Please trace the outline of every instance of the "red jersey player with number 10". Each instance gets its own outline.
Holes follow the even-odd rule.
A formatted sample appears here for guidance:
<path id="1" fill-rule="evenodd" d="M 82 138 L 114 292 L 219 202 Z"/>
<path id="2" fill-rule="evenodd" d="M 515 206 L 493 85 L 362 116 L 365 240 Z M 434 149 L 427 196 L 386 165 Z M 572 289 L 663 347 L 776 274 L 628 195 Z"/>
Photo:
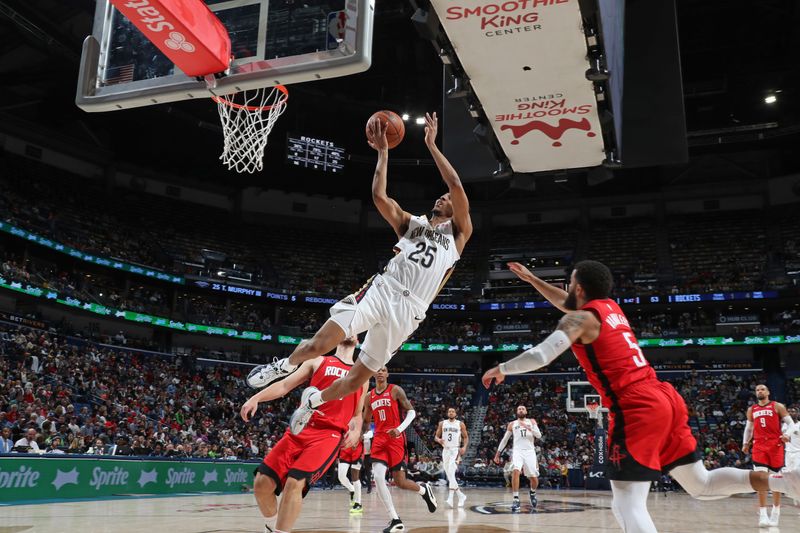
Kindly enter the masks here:
<path id="1" fill-rule="evenodd" d="M 370 391 L 365 408 L 364 421 L 367 425 L 374 419 L 374 435 L 371 447 L 372 468 L 378 494 L 390 515 L 391 521 L 382 533 L 392 533 L 406 529 L 396 511 L 386 481 L 386 471 L 391 472 L 396 487 L 418 493 L 427 504 L 429 512 L 433 513 L 437 507 L 437 502 L 429 483 L 419 484 L 407 479 L 405 474 L 407 458 L 405 431 L 415 416 L 415 412 L 402 387 L 388 383 L 388 369 L 383 365 L 375 375 L 376 387 Z M 401 421 L 400 408 L 407 412 L 405 418 Z"/>
<path id="2" fill-rule="evenodd" d="M 689 429 L 687 410 L 684 400 L 670 384 L 659 381 L 641 350 L 625 315 L 611 296 L 613 277 L 607 266 L 595 261 L 582 261 L 576 264 L 571 274 L 568 292 L 544 282 L 519 263 L 509 263 L 511 271 L 532 285 L 554 306 L 565 313 L 556 331 L 536 346 L 509 361 L 491 369 L 484 374 L 483 383 L 488 388 L 493 381 L 502 382 L 506 375 L 529 372 L 546 366 L 571 347 L 588 378 L 609 408 L 608 473 L 613 493 L 612 509 L 623 530 L 641 533 L 654 533 L 656 529 L 646 507 L 651 481 L 659 478 L 662 473 L 669 473 L 691 495 L 700 499 L 714 499 L 755 490 L 771 490 L 800 496 L 800 471 L 785 472 L 782 476 L 731 468 L 706 470 L 696 453 L 696 442 Z"/>

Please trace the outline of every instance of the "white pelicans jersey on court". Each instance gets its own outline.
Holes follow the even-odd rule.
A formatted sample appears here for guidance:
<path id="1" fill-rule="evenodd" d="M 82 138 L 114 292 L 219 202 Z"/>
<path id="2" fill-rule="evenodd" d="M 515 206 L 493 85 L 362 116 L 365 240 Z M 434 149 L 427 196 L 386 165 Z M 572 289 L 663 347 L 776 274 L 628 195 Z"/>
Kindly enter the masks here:
<path id="1" fill-rule="evenodd" d="M 411 216 L 407 230 L 394 247 L 396 254 L 389 262 L 384 275 L 388 275 L 421 300 L 430 305 L 446 281 L 460 256 L 456 248 L 452 221 L 448 221 L 433 228 L 426 216 Z"/>
<path id="2" fill-rule="evenodd" d="M 527 478 L 532 476 L 539 477 L 538 463 L 535 450 L 534 442 L 534 438 L 541 438 L 542 435 L 535 421 L 526 418 L 522 420 L 518 419 L 512 423 L 513 446 L 512 455 L 512 464 L 514 470 L 521 470 Z"/>
<path id="3" fill-rule="evenodd" d="M 461 439 L 461 422 L 458 420 L 451 421 L 447 419 L 442 422 L 442 438 L 444 442 L 444 448 L 459 448 Z"/>
<path id="4" fill-rule="evenodd" d="M 531 450 L 535 451 L 534 441 L 534 437 L 542 437 L 534 421 L 526 418 L 526 419 L 514 421 L 512 425 L 513 443 L 513 451 L 527 451 Z"/>

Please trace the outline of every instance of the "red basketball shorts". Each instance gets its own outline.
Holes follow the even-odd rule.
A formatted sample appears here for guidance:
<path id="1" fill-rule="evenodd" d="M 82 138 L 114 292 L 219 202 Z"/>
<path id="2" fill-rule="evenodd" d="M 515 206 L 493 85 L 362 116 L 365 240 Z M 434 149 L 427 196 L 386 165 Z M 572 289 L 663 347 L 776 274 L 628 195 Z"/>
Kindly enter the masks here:
<path id="1" fill-rule="evenodd" d="M 407 460 L 406 445 L 406 440 L 404 434 L 397 438 L 393 438 L 387 433 L 376 433 L 372 441 L 371 454 L 371 459 L 373 463 L 377 462 L 384 463 L 390 471 L 395 471 L 405 469 Z"/>
<path id="2" fill-rule="evenodd" d="M 688 415 L 685 401 L 670 384 L 655 380 L 651 380 L 626 387 L 610 408 L 609 440 L 607 476 L 610 480 L 631 481 L 651 481 L 660 479 L 661 474 L 681 465 L 693 463 L 699 459 L 696 449 L 697 444 L 688 424 Z"/>
<path id="3" fill-rule="evenodd" d="M 355 448 L 341 448 L 339 454 L 339 458 L 340 462 L 349 464 L 354 465 L 361 465 L 362 461 L 363 449 L 363 444 L 359 443 Z"/>
<path id="4" fill-rule="evenodd" d="M 338 455 L 339 450 L 343 438 L 341 433 L 331 429 L 307 427 L 298 435 L 294 435 L 287 429 L 284 435 L 264 459 L 263 463 L 258 467 L 257 471 L 274 479 L 276 483 L 275 494 L 280 494 L 288 477 L 300 480 L 304 479 L 308 481 L 303 492 L 304 496 L 312 484 L 325 474 Z"/>
<path id="5" fill-rule="evenodd" d="M 782 441 L 778 440 L 771 442 L 762 442 L 754 443 L 752 450 L 752 462 L 755 469 L 767 470 L 778 473 L 783 468 L 785 457 L 785 449 Z"/>

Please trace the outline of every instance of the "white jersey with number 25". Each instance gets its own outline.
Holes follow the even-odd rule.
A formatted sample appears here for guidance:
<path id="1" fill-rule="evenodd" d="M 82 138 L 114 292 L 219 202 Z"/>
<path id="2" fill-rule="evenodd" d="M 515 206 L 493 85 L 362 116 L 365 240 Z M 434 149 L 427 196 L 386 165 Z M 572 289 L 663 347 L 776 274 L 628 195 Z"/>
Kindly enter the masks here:
<path id="1" fill-rule="evenodd" d="M 418 298 L 429 304 L 433 301 L 446 281 L 460 256 L 456 248 L 452 221 L 448 221 L 433 228 L 426 216 L 412 216 L 407 230 L 394 247 L 396 254 L 389 262 L 384 275 L 390 276 Z"/>

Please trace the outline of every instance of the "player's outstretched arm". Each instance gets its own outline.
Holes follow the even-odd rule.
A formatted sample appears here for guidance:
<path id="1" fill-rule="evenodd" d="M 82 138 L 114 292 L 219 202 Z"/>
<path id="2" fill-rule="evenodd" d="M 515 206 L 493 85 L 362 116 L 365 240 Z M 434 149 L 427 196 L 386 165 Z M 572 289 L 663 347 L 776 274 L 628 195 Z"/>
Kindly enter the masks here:
<path id="1" fill-rule="evenodd" d="M 754 432 L 753 421 L 752 406 L 748 408 L 746 416 L 747 416 L 747 420 L 744 432 L 743 439 L 742 450 L 745 454 L 749 452 L 750 447 Z"/>
<path id="2" fill-rule="evenodd" d="M 436 113 L 431 114 L 426 113 L 425 142 L 431 154 L 444 182 L 448 187 L 453 208 L 453 220 L 456 230 L 456 244 L 460 254 L 463 250 L 464 246 L 473 233 L 473 227 L 469 211 L 469 202 L 462 183 L 457 172 L 437 146 L 436 141 L 438 130 L 438 118 Z"/>
<path id="3" fill-rule="evenodd" d="M 402 409 L 406 411 L 406 416 L 402 423 L 396 428 L 389 431 L 389 435 L 395 438 L 399 437 L 411 423 L 415 419 L 416 413 L 403 388 L 399 386 L 394 386 L 392 390 L 392 397 L 399 404 Z"/>
<path id="4" fill-rule="evenodd" d="M 499 464 L 500 462 L 500 455 L 513 435 L 512 430 L 512 423 L 508 423 L 506 431 L 499 445 L 494 458 L 494 463 Z"/>
<path id="5" fill-rule="evenodd" d="M 557 330 L 536 346 L 524 352 L 518 356 L 487 371 L 481 379 L 487 390 L 493 382 L 502 383 L 506 375 L 513 374 L 520 374 L 533 371 L 548 365 L 564 352 L 575 342 L 591 343 L 599 336 L 600 323 L 594 314 L 588 311 L 571 311 L 564 315 L 559 322 Z"/>
<path id="6" fill-rule="evenodd" d="M 522 280 L 530 284 L 555 307 L 565 313 L 569 311 L 564 305 L 568 295 L 567 292 L 537 277 L 527 268 L 523 265 L 517 262 L 508 262 L 508 268 Z"/>
<path id="7" fill-rule="evenodd" d="M 241 408 L 240 413 L 242 419 L 246 422 L 255 414 L 259 403 L 271 401 L 283 397 L 291 391 L 312 377 L 318 359 L 304 361 L 298 369 L 283 380 L 273 384 L 250 397 Z"/>
<path id="8" fill-rule="evenodd" d="M 384 219 L 391 225 L 398 237 L 402 236 L 408 227 L 411 215 L 403 210 L 396 201 L 387 195 L 388 142 L 386 138 L 386 125 L 377 120 L 373 120 L 368 124 L 367 133 L 369 145 L 379 153 L 372 185 L 372 196 L 374 204 Z"/>
<path id="9" fill-rule="evenodd" d="M 463 442 L 459 452 L 460 457 L 466 455 L 466 451 L 468 447 L 469 441 L 469 437 L 467 429 L 465 423 L 460 421 L 461 427 L 461 433 L 463 437 Z"/>

